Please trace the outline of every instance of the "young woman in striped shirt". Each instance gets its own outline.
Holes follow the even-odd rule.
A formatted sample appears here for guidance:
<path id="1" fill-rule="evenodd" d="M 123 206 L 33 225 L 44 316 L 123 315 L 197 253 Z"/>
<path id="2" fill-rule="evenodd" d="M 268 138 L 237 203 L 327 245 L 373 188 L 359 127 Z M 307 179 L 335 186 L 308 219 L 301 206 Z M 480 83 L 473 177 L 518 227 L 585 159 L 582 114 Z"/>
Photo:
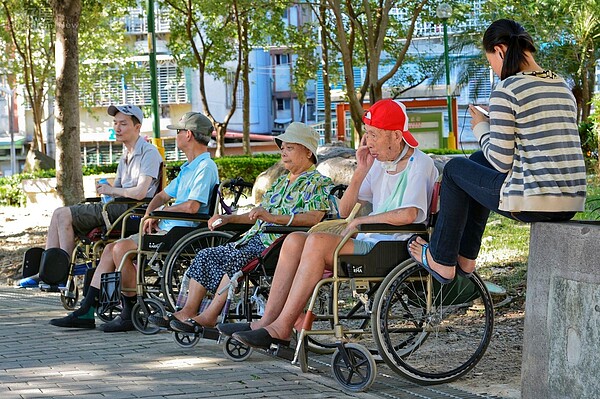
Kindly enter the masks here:
<path id="1" fill-rule="evenodd" d="M 474 271 L 483 233 L 490 211 L 524 222 L 563 221 L 571 219 L 576 212 L 584 209 L 586 190 L 586 172 L 578 133 L 576 104 L 571 90 L 562 78 L 538 65 L 533 56 L 536 50 L 531 37 L 521 25 L 512 20 L 502 19 L 492 23 L 484 34 L 483 45 L 488 61 L 500 80 L 490 97 L 489 118 L 473 106 L 469 108 L 474 132 L 479 141 L 482 150 L 475 153 L 469 158 L 455 158 L 448 162 L 443 173 L 439 216 L 430 243 L 416 236 L 409 241 L 409 251 L 414 260 L 425 268 L 441 283 L 450 283 L 456 273 L 467 276 Z"/>

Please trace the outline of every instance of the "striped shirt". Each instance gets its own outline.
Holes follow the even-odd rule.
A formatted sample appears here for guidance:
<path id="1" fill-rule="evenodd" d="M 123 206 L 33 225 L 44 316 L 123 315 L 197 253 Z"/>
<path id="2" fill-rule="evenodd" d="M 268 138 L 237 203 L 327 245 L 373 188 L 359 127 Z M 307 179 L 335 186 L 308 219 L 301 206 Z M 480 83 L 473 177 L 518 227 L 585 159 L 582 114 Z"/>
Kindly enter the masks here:
<path id="1" fill-rule="evenodd" d="M 487 159 L 499 172 L 508 173 L 501 190 L 499 209 L 510 212 L 529 211 L 583 211 L 586 193 L 586 171 L 578 131 L 575 98 L 563 79 L 549 71 L 535 74 L 519 73 L 500 82 L 490 96 L 490 122 L 478 123 L 473 130 Z"/>

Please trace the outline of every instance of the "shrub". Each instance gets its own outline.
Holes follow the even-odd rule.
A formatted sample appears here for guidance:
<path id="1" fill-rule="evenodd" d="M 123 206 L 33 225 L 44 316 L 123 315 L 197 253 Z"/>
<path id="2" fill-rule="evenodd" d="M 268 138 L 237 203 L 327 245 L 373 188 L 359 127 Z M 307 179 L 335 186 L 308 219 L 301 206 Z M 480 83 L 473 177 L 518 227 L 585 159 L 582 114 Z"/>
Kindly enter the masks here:
<path id="1" fill-rule="evenodd" d="M 84 176 L 93 175 L 99 175 L 103 174 L 116 173 L 118 165 L 118 163 L 113 163 L 115 164 L 105 165 L 88 165 L 83 167 L 83 174 Z"/>
<path id="2" fill-rule="evenodd" d="M 253 182 L 259 174 L 278 162 L 280 159 L 280 154 L 259 154 L 261 155 L 249 156 L 232 156 L 215 159 L 221 180 L 238 177 L 242 178 L 246 181 Z"/>
<path id="3" fill-rule="evenodd" d="M 21 182 L 23 179 L 22 175 L 16 175 L 0 178 L 0 205 L 7 206 L 23 206 L 24 203 L 25 205 L 26 197 L 24 193 L 21 188 Z"/>
<path id="4" fill-rule="evenodd" d="M 249 182 L 253 182 L 258 175 L 276 163 L 280 160 L 280 154 L 258 154 L 253 156 L 230 156 L 214 159 L 219 171 L 219 176 L 221 180 L 240 177 Z M 167 169 L 167 180 L 170 181 L 176 177 L 183 162 L 183 161 L 168 162 Z"/>

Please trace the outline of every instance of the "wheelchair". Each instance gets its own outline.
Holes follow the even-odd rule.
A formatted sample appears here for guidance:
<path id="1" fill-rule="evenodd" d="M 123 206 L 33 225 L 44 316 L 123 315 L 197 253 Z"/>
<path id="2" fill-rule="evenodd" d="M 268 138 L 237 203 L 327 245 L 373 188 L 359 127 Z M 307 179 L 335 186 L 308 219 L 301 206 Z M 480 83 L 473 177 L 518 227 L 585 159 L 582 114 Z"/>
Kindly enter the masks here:
<path id="1" fill-rule="evenodd" d="M 23 278 L 40 273 L 40 290 L 47 292 L 60 292 L 61 303 L 66 310 L 73 310 L 79 298 L 80 290 L 86 287 L 82 280 L 89 280 L 102 250 L 107 243 L 123 236 L 137 231 L 137 225 L 143 212 L 140 208 L 149 202 L 151 198 L 139 200 L 127 198 L 116 198 L 103 205 L 102 213 L 106 226 L 96 227 L 86 234 L 77 236 L 75 250 L 70 254 L 59 248 L 49 248 L 48 250 L 38 247 L 31 248 L 26 251 L 23 258 Z M 120 205 L 127 209 L 113 222 L 109 221 L 108 210 L 114 205 Z M 99 203 L 101 198 L 87 198 L 84 203 Z"/>
<path id="2" fill-rule="evenodd" d="M 262 316 L 268 296 L 271 281 L 280 253 L 282 245 L 286 235 L 295 231 L 307 231 L 308 227 L 269 226 L 265 228 L 265 232 L 281 235 L 256 258 L 247 263 L 238 273 L 231 277 L 230 284 L 215 295 L 223 295 L 227 291 L 227 300 L 220 314 L 220 322 L 237 321 L 251 321 Z M 198 333 L 173 332 L 173 339 L 180 347 L 187 348 L 195 346 L 201 339 L 220 340 L 220 334 L 216 328 L 205 327 Z M 203 231 L 195 237 L 191 235 L 187 239 L 183 239 L 177 244 L 182 248 L 187 248 L 193 246 L 197 236 L 206 239 L 214 237 L 222 237 L 223 232 L 217 231 Z M 178 262 L 166 263 L 165 273 L 169 273 L 172 268 L 181 266 L 181 255 L 174 250 L 168 254 L 173 259 L 178 259 Z M 235 352 L 236 358 L 244 358 L 250 355 L 248 348 L 238 348 L 231 349 Z M 238 239 L 238 234 L 226 240 L 223 244 Z M 235 225 L 228 225 L 223 228 L 234 229 L 240 229 Z M 186 262 L 187 267 L 191 259 Z"/>
<path id="3" fill-rule="evenodd" d="M 212 191 L 209 202 L 209 214 L 190 214 L 175 212 L 153 211 L 148 218 L 192 221 L 197 223 L 197 227 L 175 227 L 164 235 L 142 235 L 143 218 L 140 224 L 138 249 L 129 251 L 124 258 L 134 256 L 136 267 L 136 290 L 137 301 L 133 309 L 132 321 L 136 329 L 144 334 L 154 334 L 159 330 L 148 323 L 148 316 L 155 314 L 165 314 L 166 310 L 175 311 L 179 287 L 183 274 L 198 251 L 209 246 L 221 245 L 250 227 L 245 225 L 239 227 L 233 233 L 230 226 L 227 231 L 211 232 L 205 225 L 213 214 L 223 212 L 228 213 L 235 210 L 240 199 L 244 194 L 244 189 L 251 188 L 252 184 L 238 178 L 216 185 Z M 120 311 L 120 294 L 121 290 L 120 273 L 124 261 L 123 259 L 116 272 L 103 274 L 101 281 L 100 303 L 96 313 L 102 321 L 111 321 Z M 233 201 L 227 205 L 224 190 L 229 190 L 233 195 Z"/>
<path id="4" fill-rule="evenodd" d="M 476 272 L 469 279 L 458 276 L 449 285 L 441 285 L 424 269 L 410 258 L 405 241 L 381 241 L 366 255 L 339 255 L 341 248 L 353 236 L 352 232 L 345 236 L 335 249 L 333 271 L 318 282 L 309 301 L 301 330 L 297 332 L 295 349 L 274 345 L 262 352 L 293 361 L 304 373 L 309 370 L 308 361 L 310 352 L 331 354 L 331 368 L 333 376 L 343 389 L 349 392 L 365 391 L 372 385 L 377 374 L 377 362 L 386 364 L 390 369 L 411 381 L 424 385 L 447 383 L 460 378 L 472 369 L 483 356 L 492 336 L 494 320 L 493 302 L 484 282 Z M 426 239 L 432 231 L 437 211 L 439 181 L 436 186 L 430 211 L 430 224 L 394 225 L 361 225 L 360 232 L 419 234 Z M 225 356 L 236 361 L 247 359 L 252 349 L 227 336 L 224 347 Z"/>
<path id="5" fill-rule="evenodd" d="M 297 231 L 308 231 L 310 227 L 288 226 L 266 226 L 265 233 L 281 235 L 256 258 L 247 263 L 238 274 L 232 276 L 229 286 L 216 294 L 221 295 L 227 293 L 227 300 L 221 311 L 219 322 L 236 321 L 251 321 L 262 316 L 269 292 L 271 280 L 277 264 L 283 242 L 287 234 Z M 224 236 L 222 231 L 201 231 L 193 232 L 179 241 L 175 247 L 170 251 L 165 264 L 165 276 L 182 276 L 198 251 L 191 250 L 207 248 L 198 246 L 196 240 L 207 242 L 216 238 L 221 241 L 218 245 L 237 240 L 240 233 L 245 232 L 249 225 L 227 224 L 224 228 L 237 233 L 228 238 Z M 220 341 L 220 334 L 216 328 L 205 328 L 198 333 L 173 332 L 173 339 L 180 347 L 189 348 L 195 346 L 201 338 Z M 341 198 L 347 186 L 339 184 L 333 187 L 330 192 L 330 199 L 333 205 L 334 200 Z M 251 354 L 249 348 L 238 347 L 230 347 L 235 352 L 234 357 L 238 360 L 243 360 Z M 169 286 L 170 298 L 180 297 L 182 293 L 179 289 L 181 282 Z M 327 218 L 339 218 L 336 204 Z M 200 311 L 209 300 L 205 299 Z M 167 283 L 175 280 L 168 278 Z M 180 309 L 177 304 L 174 309 Z"/>

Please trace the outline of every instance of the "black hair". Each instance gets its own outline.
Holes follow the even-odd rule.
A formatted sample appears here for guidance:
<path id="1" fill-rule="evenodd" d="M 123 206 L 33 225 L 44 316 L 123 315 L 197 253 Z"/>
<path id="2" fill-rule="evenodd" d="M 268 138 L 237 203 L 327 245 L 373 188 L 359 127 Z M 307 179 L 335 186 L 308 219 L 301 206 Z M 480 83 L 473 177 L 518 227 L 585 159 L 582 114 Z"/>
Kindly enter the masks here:
<path id="1" fill-rule="evenodd" d="M 134 126 L 138 124 L 142 124 L 141 123 L 137 117 L 133 115 L 129 115 L 131 118 L 133 122 Z"/>
<path id="2" fill-rule="evenodd" d="M 518 23 L 512 20 L 506 19 L 499 19 L 491 24 L 484 33 L 482 43 L 486 53 L 494 53 L 494 46 L 505 45 L 507 49 L 504 56 L 500 79 L 503 80 L 520 72 L 523 66 L 526 62 L 525 52 L 535 53 L 536 49 L 532 38 L 526 30 Z"/>

